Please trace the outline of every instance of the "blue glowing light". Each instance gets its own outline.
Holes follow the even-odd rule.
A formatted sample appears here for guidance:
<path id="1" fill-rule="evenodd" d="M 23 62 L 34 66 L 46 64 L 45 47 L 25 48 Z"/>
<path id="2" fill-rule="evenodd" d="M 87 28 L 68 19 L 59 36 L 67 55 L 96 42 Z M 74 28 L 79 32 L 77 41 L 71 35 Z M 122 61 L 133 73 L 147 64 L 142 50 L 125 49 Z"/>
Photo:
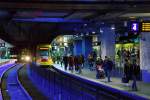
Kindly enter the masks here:
<path id="1" fill-rule="evenodd" d="M 71 19 L 57 18 L 13 18 L 14 21 L 29 22 L 52 22 L 57 23 L 61 22 L 59 23 L 64 22 L 77 23 L 85 23 L 86 21 L 78 19 L 73 19 L 69 20 Z"/>
<path id="2" fill-rule="evenodd" d="M 132 26 L 132 30 L 136 31 L 137 29 L 137 23 L 133 23 Z"/>

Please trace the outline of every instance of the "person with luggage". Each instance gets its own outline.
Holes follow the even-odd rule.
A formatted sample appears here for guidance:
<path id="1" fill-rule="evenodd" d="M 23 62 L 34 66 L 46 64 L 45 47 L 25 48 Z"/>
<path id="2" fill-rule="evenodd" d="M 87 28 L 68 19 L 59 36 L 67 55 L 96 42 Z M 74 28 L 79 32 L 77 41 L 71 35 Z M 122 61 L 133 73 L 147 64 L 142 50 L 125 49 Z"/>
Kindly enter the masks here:
<path id="1" fill-rule="evenodd" d="M 103 65 L 103 60 L 101 58 L 98 58 L 97 62 L 96 60 L 96 79 L 104 78 L 104 74 Z"/>

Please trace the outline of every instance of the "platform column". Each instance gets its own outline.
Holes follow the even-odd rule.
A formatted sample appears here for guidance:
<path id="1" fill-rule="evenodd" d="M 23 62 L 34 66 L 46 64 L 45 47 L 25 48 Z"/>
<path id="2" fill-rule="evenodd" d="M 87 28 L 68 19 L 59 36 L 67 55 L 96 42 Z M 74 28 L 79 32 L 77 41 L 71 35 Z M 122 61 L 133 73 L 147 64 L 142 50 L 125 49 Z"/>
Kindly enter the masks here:
<path id="1" fill-rule="evenodd" d="M 92 51 L 92 37 L 90 36 L 88 37 L 83 37 L 82 42 L 82 48 L 83 46 L 82 50 L 82 54 L 83 54 L 85 58 L 88 58 L 89 53 L 93 52 Z"/>
<path id="2" fill-rule="evenodd" d="M 146 82 L 150 83 L 150 32 L 143 32 L 142 34 L 141 32 L 140 45 L 140 65 L 142 72 L 142 79 L 145 83 Z"/>
<path id="3" fill-rule="evenodd" d="M 105 57 L 106 56 L 111 57 L 111 58 L 114 62 L 115 58 L 115 30 L 113 29 L 110 28 L 112 27 L 104 27 L 99 30 L 101 31 L 100 34 L 101 48 L 101 56 L 103 60 Z"/>
<path id="4" fill-rule="evenodd" d="M 78 55 L 82 54 L 82 40 L 75 40 L 73 46 L 74 44 L 73 53 L 74 55 Z"/>

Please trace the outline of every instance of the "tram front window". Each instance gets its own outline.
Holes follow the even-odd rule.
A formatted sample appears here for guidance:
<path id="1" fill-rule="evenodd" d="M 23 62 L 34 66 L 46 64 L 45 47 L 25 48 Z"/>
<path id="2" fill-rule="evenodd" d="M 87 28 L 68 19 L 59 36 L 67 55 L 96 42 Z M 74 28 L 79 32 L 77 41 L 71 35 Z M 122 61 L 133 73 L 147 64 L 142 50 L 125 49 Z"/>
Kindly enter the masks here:
<path id="1" fill-rule="evenodd" d="M 49 56 L 49 55 L 48 51 L 40 51 L 40 56 Z"/>

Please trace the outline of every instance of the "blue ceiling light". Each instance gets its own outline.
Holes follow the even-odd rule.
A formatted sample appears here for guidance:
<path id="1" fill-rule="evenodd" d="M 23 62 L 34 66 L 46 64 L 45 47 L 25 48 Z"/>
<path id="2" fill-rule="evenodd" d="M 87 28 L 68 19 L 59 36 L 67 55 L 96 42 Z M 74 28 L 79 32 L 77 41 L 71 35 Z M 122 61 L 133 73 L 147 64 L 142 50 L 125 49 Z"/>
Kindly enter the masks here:
<path id="1" fill-rule="evenodd" d="M 104 30 L 100 29 L 100 33 L 103 33 L 103 31 Z"/>
<path id="2" fill-rule="evenodd" d="M 72 20 L 61 18 L 13 18 L 14 21 L 27 22 L 52 22 L 59 23 L 63 22 L 76 23 L 85 23 L 86 21 L 78 19 L 70 19 Z"/>
<path id="3" fill-rule="evenodd" d="M 87 25 L 88 24 L 84 24 L 85 28 Z"/>
<path id="4" fill-rule="evenodd" d="M 112 30 L 115 30 L 115 26 L 113 24 L 111 27 Z"/>
<path id="5" fill-rule="evenodd" d="M 95 34 L 97 32 L 93 31 L 92 30 L 92 34 Z"/>

